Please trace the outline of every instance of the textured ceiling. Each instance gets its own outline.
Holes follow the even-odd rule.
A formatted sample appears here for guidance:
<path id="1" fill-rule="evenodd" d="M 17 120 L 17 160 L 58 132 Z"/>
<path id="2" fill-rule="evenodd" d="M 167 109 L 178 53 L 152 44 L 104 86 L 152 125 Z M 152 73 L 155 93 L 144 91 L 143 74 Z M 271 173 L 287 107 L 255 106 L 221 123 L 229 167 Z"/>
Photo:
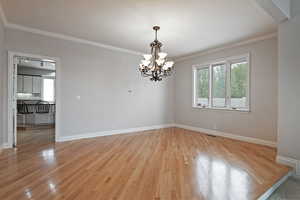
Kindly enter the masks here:
<path id="1" fill-rule="evenodd" d="M 276 25 L 272 18 L 256 5 L 255 0 L 21 0 L 1 0 L 2 6 L 8 22 L 28 27 L 67 35 L 105 44 L 140 52 L 144 52 L 148 50 L 148 45 L 152 41 L 154 36 L 152 30 L 152 25 L 161 25 L 161 30 L 159 33 L 159 38 L 164 45 L 164 51 L 168 52 L 171 56 L 176 56 L 188 54 L 232 42 L 249 38 L 276 31 Z"/>

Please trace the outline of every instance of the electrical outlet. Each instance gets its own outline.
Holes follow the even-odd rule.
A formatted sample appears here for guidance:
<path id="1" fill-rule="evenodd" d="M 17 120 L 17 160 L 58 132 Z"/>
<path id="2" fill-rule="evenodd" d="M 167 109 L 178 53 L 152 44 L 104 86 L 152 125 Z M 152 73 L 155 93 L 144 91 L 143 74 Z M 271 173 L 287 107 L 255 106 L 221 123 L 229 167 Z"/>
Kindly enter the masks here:
<path id="1" fill-rule="evenodd" d="M 213 127 L 214 130 L 218 129 L 217 128 L 217 124 L 214 124 Z"/>

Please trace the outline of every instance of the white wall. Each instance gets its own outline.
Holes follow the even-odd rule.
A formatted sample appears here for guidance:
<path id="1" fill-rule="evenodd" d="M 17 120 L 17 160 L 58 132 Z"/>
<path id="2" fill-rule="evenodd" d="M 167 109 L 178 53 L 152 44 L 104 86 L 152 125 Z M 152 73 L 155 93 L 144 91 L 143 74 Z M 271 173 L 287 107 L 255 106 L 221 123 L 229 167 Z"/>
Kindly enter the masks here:
<path id="1" fill-rule="evenodd" d="M 4 95 L 3 96 L 4 88 L 4 83 L 5 83 L 3 79 L 2 80 L 2 76 L 5 70 L 4 59 L 4 28 L 2 20 L 0 18 L 0 149 L 3 143 L 4 128 L 3 127 L 3 109 L 4 109 L 3 105 Z"/>
<path id="2" fill-rule="evenodd" d="M 140 56 L 110 50 L 92 46 L 48 37 L 20 31 L 10 29 L 6 29 L 6 50 L 57 57 L 61 58 L 61 70 L 57 70 L 62 78 L 60 86 L 61 90 L 61 114 L 60 118 L 61 128 L 60 132 L 62 136 L 66 136 L 103 131 L 165 124 L 173 122 L 173 79 L 171 78 L 158 83 L 153 83 L 147 78 L 142 78 L 137 70 L 139 62 L 142 57 Z M 81 96 L 81 100 L 76 99 L 77 96 Z M 127 91 L 132 89 L 132 94 Z M 7 77 L 4 78 L 6 83 Z M 7 142 L 7 135 L 5 139 Z"/>
<path id="3" fill-rule="evenodd" d="M 271 141 L 276 141 L 277 135 L 277 74 L 278 70 L 277 41 L 276 37 L 266 40 L 209 54 L 200 56 L 176 63 L 175 90 L 175 123 L 208 129 L 213 129 L 216 124 L 217 130 L 228 133 Z M 192 108 L 192 65 L 204 63 L 226 57 L 241 55 L 247 53 L 251 54 L 251 113 L 233 111 L 211 110 L 205 110 L 196 108 Z"/>
<path id="4" fill-rule="evenodd" d="M 285 156 L 300 160 L 300 119 L 299 115 L 300 111 L 300 99 L 299 101 L 300 93 L 300 0 L 292 1 L 292 13 L 293 17 L 288 21 L 279 25 L 279 104 L 278 127 L 278 154 L 281 156 Z"/>

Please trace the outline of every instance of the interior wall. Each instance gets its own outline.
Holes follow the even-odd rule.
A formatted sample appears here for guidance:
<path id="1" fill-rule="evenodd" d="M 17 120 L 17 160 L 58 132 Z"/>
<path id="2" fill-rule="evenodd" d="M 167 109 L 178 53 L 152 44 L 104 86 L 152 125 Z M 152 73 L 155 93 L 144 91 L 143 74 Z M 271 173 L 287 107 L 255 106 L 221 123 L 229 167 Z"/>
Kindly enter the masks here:
<path id="1" fill-rule="evenodd" d="M 3 121 L 4 114 L 3 112 L 4 106 L 3 108 L 4 94 L 3 96 L 4 88 L 4 83 L 5 83 L 3 78 L 2 77 L 5 71 L 4 56 L 4 26 L 2 20 L 0 20 L 0 149 L 4 142 L 3 139 L 4 132 Z"/>
<path id="2" fill-rule="evenodd" d="M 62 79 L 59 86 L 61 91 L 60 95 L 61 103 L 60 121 L 61 127 L 60 132 L 61 136 L 74 136 L 78 134 L 92 133 L 96 132 L 132 128 L 173 123 L 173 78 L 171 77 L 161 82 L 152 82 L 147 78 L 142 78 L 138 70 L 138 65 L 142 57 L 137 55 L 130 54 L 64 40 L 57 39 L 12 29 L 6 29 L 6 50 L 34 54 L 43 55 L 60 58 L 61 62 L 61 69 L 57 69 Z M 7 77 L 4 77 L 4 82 L 7 83 Z M 4 139 L 7 141 L 7 134 Z M 7 97 L 7 90 L 5 94 Z M 7 109 L 5 113 L 7 116 Z"/>
<path id="3" fill-rule="evenodd" d="M 300 38 L 299 40 L 300 32 L 300 0 L 292 1 L 292 13 L 293 17 L 289 20 L 279 25 L 279 96 L 278 135 L 278 153 L 280 156 L 284 156 L 300 160 L 300 147 L 299 143 L 300 139 L 300 125 L 299 121 L 300 105 L 299 96 L 300 98 L 300 81 L 299 77 L 300 73 Z"/>
<path id="4" fill-rule="evenodd" d="M 175 90 L 175 123 L 185 125 L 208 129 L 213 129 L 227 133 L 256 138 L 275 142 L 277 139 L 277 101 L 278 97 L 277 86 L 278 67 L 277 38 L 273 38 L 229 49 L 192 58 L 176 63 Z M 221 110 L 201 109 L 192 107 L 192 65 L 205 63 L 227 57 L 242 55 L 250 52 L 251 71 L 250 102 L 251 112 L 227 111 Z"/>
<path id="5" fill-rule="evenodd" d="M 298 0 L 291 0 L 291 9 L 292 17 L 294 17 L 299 16 L 300 10 L 300 1 Z"/>

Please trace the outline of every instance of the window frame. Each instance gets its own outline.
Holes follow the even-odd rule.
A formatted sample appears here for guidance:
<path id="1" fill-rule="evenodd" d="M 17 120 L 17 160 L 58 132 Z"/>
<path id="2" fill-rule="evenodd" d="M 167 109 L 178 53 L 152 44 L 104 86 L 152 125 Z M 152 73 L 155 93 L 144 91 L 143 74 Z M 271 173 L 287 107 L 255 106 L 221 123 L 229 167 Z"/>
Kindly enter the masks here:
<path id="1" fill-rule="evenodd" d="M 197 64 L 192 66 L 192 85 L 193 83 L 192 92 L 193 96 L 192 97 L 192 107 L 202 109 L 223 110 L 236 111 L 246 112 L 250 112 L 250 106 L 251 98 L 250 100 L 251 82 L 251 70 L 250 53 L 241 55 L 229 57 L 201 64 Z M 242 62 L 248 62 L 247 83 L 248 85 L 246 89 L 246 107 L 238 108 L 240 107 L 232 107 L 231 104 L 231 68 L 232 64 L 239 63 Z M 213 70 L 213 66 L 219 65 L 221 64 L 225 64 L 225 101 L 225 107 L 219 107 L 213 106 Z M 197 71 L 202 69 L 206 69 L 209 68 L 209 105 L 204 107 L 202 106 L 198 106 L 196 102 L 197 96 L 198 87 L 196 83 L 197 83 Z"/>

